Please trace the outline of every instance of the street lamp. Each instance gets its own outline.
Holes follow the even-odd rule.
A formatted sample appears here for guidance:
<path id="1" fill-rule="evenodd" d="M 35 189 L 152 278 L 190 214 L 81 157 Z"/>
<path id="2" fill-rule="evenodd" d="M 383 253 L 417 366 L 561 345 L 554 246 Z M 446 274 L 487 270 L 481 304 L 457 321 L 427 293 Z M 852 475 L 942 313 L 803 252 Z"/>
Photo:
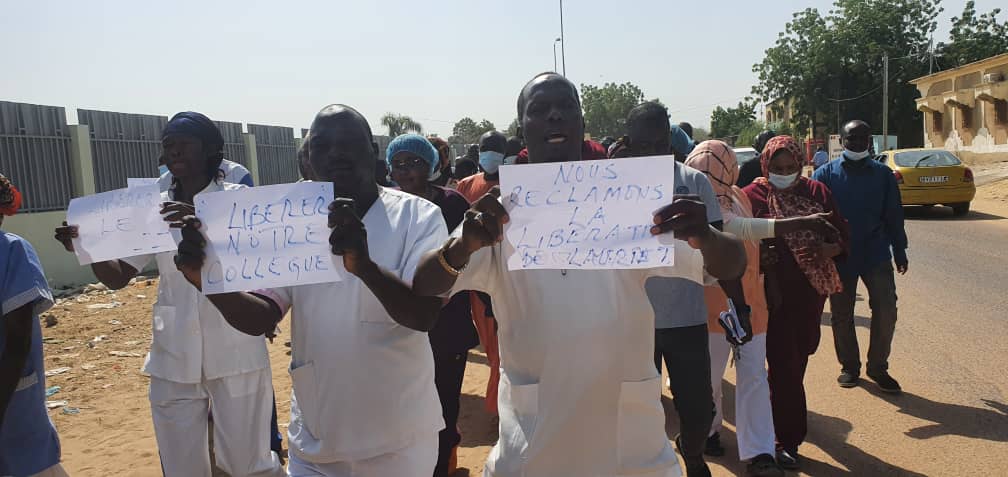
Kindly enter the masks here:
<path id="1" fill-rule="evenodd" d="M 562 74 L 566 77 L 565 58 L 564 40 L 563 19 L 563 4 L 562 0 L 559 0 L 560 12 L 560 29 L 561 35 L 559 39 L 561 46 L 561 56 Z"/>
<path id="2" fill-rule="evenodd" d="M 562 38 L 556 38 L 553 45 L 554 61 L 554 71 L 558 70 L 557 60 L 557 56 L 556 47 L 557 43 L 562 42 Z"/>

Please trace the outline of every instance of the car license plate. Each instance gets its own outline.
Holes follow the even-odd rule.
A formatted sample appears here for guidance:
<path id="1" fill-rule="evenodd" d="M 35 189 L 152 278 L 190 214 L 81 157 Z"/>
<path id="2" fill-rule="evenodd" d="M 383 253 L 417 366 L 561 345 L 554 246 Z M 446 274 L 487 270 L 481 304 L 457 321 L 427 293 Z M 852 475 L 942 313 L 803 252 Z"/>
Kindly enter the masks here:
<path id="1" fill-rule="evenodd" d="M 919 179 L 922 184 L 934 184 L 947 183 L 949 180 L 949 176 L 924 176 Z"/>

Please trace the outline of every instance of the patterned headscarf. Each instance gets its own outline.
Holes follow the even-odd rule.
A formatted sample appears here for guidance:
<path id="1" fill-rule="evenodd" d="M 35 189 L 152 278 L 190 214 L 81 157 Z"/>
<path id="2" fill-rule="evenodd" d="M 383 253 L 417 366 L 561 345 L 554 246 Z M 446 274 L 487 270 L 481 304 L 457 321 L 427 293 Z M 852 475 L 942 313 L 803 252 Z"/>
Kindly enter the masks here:
<path id="1" fill-rule="evenodd" d="M 12 216 L 17 213 L 22 204 L 22 195 L 6 176 L 0 174 L 0 214 L 7 216 Z"/>
<path id="2" fill-rule="evenodd" d="M 729 222 L 734 216 L 751 217 L 752 213 L 743 206 L 743 192 L 735 185 L 739 175 L 739 171 L 736 154 L 724 141 L 710 140 L 703 142 L 696 146 L 685 162 L 686 165 L 706 174 L 720 203 L 725 222 Z"/>
<path id="3" fill-rule="evenodd" d="M 776 153 L 782 150 L 787 150 L 791 152 L 794 158 L 800 166 L 806 163 L 805 156 L 801 147 L 793 137 L 785 135 L 773 137 L 767 142 L 762 151 L 760 158 L 762 169 L 763 177 L 769 177 L 768 172 L 770 162 Z"/>
<path id="4" fill-rule="evenodd" d="M 767 188 L 768 192 L 767 200 L 770 213 L 774 218 L 785 218 L 805 216 L 826 211 L 826 205 L 815 200 L 805 192 L 808 187 L 801 187 L 810 180 L 800 174 L 796 184 L 786 189 L 778 189 L 767 180 L 769 164 L 774 155 L 783 150 L 790 151 L 800 167 L 805 161 L 805 156 L 797 142 L 791 136 L 776 136 L 767 143 L 761 155 L 761 161 L 764 177 L 757 178 L 754 183 Z M 825 237 L 817 232 L 803 230 L 782 236 L 812 287 L 825 296 L 842 291 L 842 284 L 833 259 L 824 257 L 813 261 L 797 260 L 799 252 L 805 248 L 821 246 L 825 241 Z"/>

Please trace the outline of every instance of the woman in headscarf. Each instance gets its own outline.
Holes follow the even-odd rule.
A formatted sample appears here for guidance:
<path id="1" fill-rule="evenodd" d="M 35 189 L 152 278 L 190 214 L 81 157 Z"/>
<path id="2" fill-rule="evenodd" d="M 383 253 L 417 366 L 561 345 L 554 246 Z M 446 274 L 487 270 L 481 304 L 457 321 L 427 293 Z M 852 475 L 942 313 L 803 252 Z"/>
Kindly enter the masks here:
<path id="1" fill-rule="evenodd" d="M 776 220 L 753 218 L 752 207 L 748 198 L 735 184 L 739 173 L 736 155 L 728 145 L 720 141 L 706 141 L 697 145 L 684 164 L 707 175 L 720 204 L 725 230 L 745 240 L 748 261 L 746 271 L 731 298 L 742 320 L 749 319 L 749 341 L 742 346 L 735 362 L 736 375 L 735 424 L 740 459 L 748 462 L 748 473 L 753 476 L 778 476 L 783 474 L 774 460 L 775 440 L 765 362 L 768 312 L 759 263 L 759 240 L 774 237 L 775 232 L 783 234 L 806 229 L 832 230 L 826 218 L 816 215 Z M 724 455 L 719 433 L 723 421 L 722 400 L 722 381 L 731 351 L 731 346 L 719 321 L 720 313 L 728 310 L 728 297 L 721 286 L 709 286 L 704 289 L 708 315 L 709 345 L 711 360 L 711 376 L 716 412 L 705 451 L 710 455 Z"/>
<path id="2" fill-rule="evenodd" d="M 63 477 L 67 475 L 60 464 L 60 447 L 58 435 L 47 414 L 45 372 L 39 314 L 53 307 L 53 298 L 38 256 L 31 244 L 18 235 L 0 231 L 0 300 L 3 312 L 0 334 L 0 475 Z M 21 193 L 7 178 L 0 173 L 0 226 L 4 217 L 16 215 L 22 201 Z"/>
<path id="3" fill-rule="evenodd" d="M 430 182 L 435 185 L 441 187 L 445 187 L 452 178 L 452 162 L 450 145 L 442 138 L 432 136 L 427 138 L 431 145 L 436 149 L 438 156 L 438 161 L 430 178 Z"/>
<path id="4" fill-rule="evenodd" d="M 457 467 L 457 448 L 461 441 L 461 435 L 457 427 L 463 379 L 467 361 L 468 351 L 480 342 L 472 320 L 469 293 L 458 293 L 446 303 L 434 328 L 429 333 L 435 366 L 435 383 L 440 399 L 445 426 L 439 433 L 439 449 L 437 463 L 433 473 L 434 477 L 446 477 L 454 473 Z M 416 134 L 407 134 L 395 138 L 387 147 L 386 156 L 392 178 L 400 187 L 402 191 L 424 198 L 439 206 L 449 232 L 455 229 L 464 219 L 469 203 L 460 193 L 431 183 L 429 179 L 440 163 L 440 156 L 433 143 Z"/>
<path id="5" fill-rule="evenodd" d="M 232 476 L 278 477 L 284 474 L 278 454 L 271 450 L 270 421 L 273 408 L 273 395 L 270 366 L 264 337 L 246 335 L 229 325 L 215 306 L 184 277 L 175 264 L 176 252 L 172 251 L 94 263 L 90 265 L 97 278 L 111 289 L 121 289 L 152 261 L 156 261 L 160 274 L 157 301 L 153 309 L 153 338 L 143 371 L 150 375 L 149 399 L 163 473 L 167 477 L 210 476 L 212 471 L 209 459 L 207 419 L 212 408 L 214 424 L 214 451 L 217 466 Z M 198 193 L 241 189 L 247 186 L 225 182 L 221 169 L 224 141 L 216 125 L 204 115 L 194 112 L 181 112 L 172 117 L 163 130 L 161 143 L 165 162 L 172 175 L 171 187 L 161 195 L 164 201 L 161 212 L 167 222 L 176 223 L 186 216 L 195 214 L 193 199 Z M 65 223 L 56 230 L 56 237 L 70 253 L 74 251 L 73 238 L 78 236 L 77 226 Z M 173 236 L 180 241 L 177 229 L 173 228 Z"/>
<path id="6" fill-rule="evenodd" d="M 800 175 L 806 157 L 798 144 L 791 136 L 776 136 L 767 143 L 760 157 L 763 175 L 744 189 L 755 217 L 779 220 L 825 213 L 838 233 L 809 230 L 788 231 L 775 238 L 764 240 L 761 252 L 761 264 L 765 274 L 769 313 L 766 343 L 772 411 L 777 443 L 777 462 L 784 467 L 792 470 L 800 466 L 798 448 L 805 438 L 807 427 L 807 410 L 803 381 L 809 356 L 816 351 L 820 338 L 820 321 L 826 297 L 842 288 L 834 260 L 843 255 L 848 237 L 846 221 L 840 216 L 830 192 L 825 185 Z"/>

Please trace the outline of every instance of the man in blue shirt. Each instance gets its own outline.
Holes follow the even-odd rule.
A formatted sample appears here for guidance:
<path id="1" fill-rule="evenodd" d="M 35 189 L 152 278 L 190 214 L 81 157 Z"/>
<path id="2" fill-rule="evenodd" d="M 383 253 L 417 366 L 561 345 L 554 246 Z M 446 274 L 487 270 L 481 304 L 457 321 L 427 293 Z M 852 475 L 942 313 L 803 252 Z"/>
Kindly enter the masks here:
<path id="1" fill-rule="evenodd" d="M 829 155 L 825 150 L 823 146 L 819 146 L 816 152 L 813 157 L 813 164 L 815 169 L 818 169 L 824 165 L 829 162 Z"/>
<path id="2" fill-rule="evenodd" d="M 897 316 L 897 302 L 892 261 L 901 275 L 908 271 L 907 242 L 900 193 L 892 171 L 885 165 L 870 159 L 871 128 L 864 121 L 851 121 L 845 125 L 841 133 L 844 150 L 841 157 L 816 170 L 813 177 L 830 188 L 841 212 L 850 224 L 850 249 L 847 260 L 838 266 L 844 290 L 830 297 L 831 321 L 837 355 L 843 370 L 837 382 L 844 388 L 858 386 L 861 363 L 853 316 L 858 279 L 862 279 L 868 291 L 871 315 L 870 340 L 866 371 L 884 392 L 897 393 L 901 391 L 899 383 L 888 374 L 888 362 Z"/>

